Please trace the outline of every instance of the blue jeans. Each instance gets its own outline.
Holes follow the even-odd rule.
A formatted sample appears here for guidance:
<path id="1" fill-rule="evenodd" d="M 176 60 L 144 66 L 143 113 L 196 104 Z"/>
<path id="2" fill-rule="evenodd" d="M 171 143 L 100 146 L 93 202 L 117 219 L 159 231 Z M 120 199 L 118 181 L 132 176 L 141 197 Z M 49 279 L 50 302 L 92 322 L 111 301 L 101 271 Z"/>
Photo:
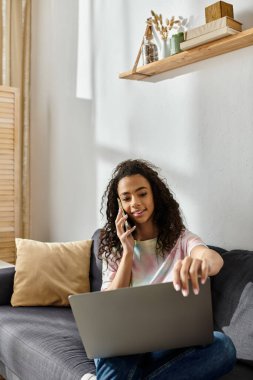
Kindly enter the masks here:
<path id="1" fill-rule="evenodd" d="M 214 332 L 214 340 L 212 344 L 204 346 L 197 346 L 188 348 L 169 350 L 158 352 L 109 358 L 103 358 L 95 359 L 95 363 L 97 371 L 97 380 L 141 380 L 139 379 L 152 380 L 156 379 L 163 380 L 213 380 L 219 378 L 232 370 L 236 360 L 236 353 L 235 348 L 230 338 L 219 332 Z"/>

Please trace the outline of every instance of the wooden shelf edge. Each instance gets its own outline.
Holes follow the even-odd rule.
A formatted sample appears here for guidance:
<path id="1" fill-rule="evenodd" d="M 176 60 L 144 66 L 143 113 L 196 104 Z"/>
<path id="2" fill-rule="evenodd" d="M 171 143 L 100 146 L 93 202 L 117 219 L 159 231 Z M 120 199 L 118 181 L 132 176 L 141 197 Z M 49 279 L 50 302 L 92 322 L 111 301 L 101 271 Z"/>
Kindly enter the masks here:
<path id="1" fill-rule="evenodd" d="M 144 80 L 149 77 L 182 67 L 193 63 L 213 57 L 223 54 L 249 46 L 253 45 L 253 28 L 237 33 L 237 34 L 219 39 L 208 43 L 163 59 L 137 68 L 135 72 L 129 71 L 118 74 L 120 79 L 140 80 Z"/>

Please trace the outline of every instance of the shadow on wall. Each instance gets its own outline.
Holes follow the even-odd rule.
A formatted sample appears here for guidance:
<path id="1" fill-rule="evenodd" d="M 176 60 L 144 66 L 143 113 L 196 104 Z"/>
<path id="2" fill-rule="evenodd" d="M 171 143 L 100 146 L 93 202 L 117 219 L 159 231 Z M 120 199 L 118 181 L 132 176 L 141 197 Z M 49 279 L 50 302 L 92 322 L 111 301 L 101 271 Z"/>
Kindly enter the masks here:
<path id="1" fill-rule="evenodd" d="M 212 65 L 207 66 L 205 72 L 200 72 L 198 76 L 198 84 L 196 88 L 195 111 L 197 116 L 196 125 L 198 132 L 198 147 L 196 152 L 199 162 L 196 183 L 192 182 L 188 189 L 198 206 L 196 226 L 207 242 L 229 249 L 239 248 L 252 249 L 253 243 L 252 232 L 253 218 L 249 205 L 253 205 L 253 153 L 252 148 L 253 132 L 252 128 L 253 114 L 252 103 L 250 99 L 251 88 L 250 84 L 253 78 L 252 66 L 249 54 L 253 47 L 249 47 L 212 59 Z M 244 20 L 245 16 L 238 15 L 237 19 Z M 243 73 L 237 68 L 244 67 Z"/>

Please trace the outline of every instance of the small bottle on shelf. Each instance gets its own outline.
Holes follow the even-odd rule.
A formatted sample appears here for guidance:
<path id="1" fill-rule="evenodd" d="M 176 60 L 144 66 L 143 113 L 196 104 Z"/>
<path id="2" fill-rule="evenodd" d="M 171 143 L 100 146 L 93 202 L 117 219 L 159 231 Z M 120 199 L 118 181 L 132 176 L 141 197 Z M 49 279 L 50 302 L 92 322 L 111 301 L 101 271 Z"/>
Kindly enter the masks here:
<path id="1" fill-rule="evenodd" d="M 144 36 L 144 40 L 142 50 L 143 64 L 145 65 L 158 60 L 158 50 L 157 46 L 154 41 L 152 30 L 152 26 L 149 26 L 146 31 Z"/>

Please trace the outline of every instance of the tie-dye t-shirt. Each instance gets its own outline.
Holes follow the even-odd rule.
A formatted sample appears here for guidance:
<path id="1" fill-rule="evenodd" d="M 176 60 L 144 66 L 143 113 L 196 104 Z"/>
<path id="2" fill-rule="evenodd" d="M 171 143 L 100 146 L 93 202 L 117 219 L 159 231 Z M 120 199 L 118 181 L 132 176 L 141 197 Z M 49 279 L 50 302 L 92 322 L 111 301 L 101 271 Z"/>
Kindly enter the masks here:
<path id="1" fill-rule="evenodd" d="M 165 282 L 169 282 L 173 280 L 173 267 L 178 260 L 190 255 L 192 249 L 196 246 L 202 245 L 206 246 L 204 242 L 199 237 L 188 230 L 184 230 L 180 236 L 172 250 L 163 257 L 156 253 L 156 246 L 157 240 L 156 238 L 144 241 L 135 241 L 132 274 L 130 286 L 136 286 L 159 283 Z M 103 277 L 102 290 L 106 290 L 114 278 L 117 271 L 117 265 L 109 260 L 108 265 L 103 259 Z"/>

